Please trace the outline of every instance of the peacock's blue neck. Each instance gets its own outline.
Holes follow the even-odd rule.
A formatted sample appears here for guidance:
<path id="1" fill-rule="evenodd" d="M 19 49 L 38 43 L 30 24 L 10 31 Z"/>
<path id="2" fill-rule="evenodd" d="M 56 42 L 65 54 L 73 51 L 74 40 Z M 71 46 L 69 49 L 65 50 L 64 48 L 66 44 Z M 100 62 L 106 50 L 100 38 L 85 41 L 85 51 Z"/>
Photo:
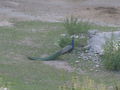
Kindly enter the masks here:
<path id="1" fill-rule="evenodd" d="M 75 44 L 74 40 L 74 36 L 72 39 L 72 48 L 74 48 L 74 42 Z"/>

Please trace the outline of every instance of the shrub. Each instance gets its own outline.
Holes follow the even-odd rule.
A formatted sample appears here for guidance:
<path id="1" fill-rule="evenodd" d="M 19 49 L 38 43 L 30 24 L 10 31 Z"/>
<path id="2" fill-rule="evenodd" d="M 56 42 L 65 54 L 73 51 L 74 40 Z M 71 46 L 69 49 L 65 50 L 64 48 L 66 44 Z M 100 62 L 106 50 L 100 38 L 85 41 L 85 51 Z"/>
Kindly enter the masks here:
<path id="1" fill-rule="evenodd" d="M 64 21 L 64 26 L 67 31 L 68 34 L 72 35 L 76 34 L 83 33 L 87 32 L 90 28 L 90 27 L 89 23 L 85 22 L 82 22 L 78 21 L 78 18 L 71 16 L 71 18 L 66 18 Z"/>
<path id="2" fill-rule="evenodd" d="M 87 43 L 87 38 L 79 38 L 79 35 L 80 37 L 81 33 L 85 33 L 90 29 L 90 25 L 87 23 L 78 21 L 78 18 L 71 16 L 70 18 L 66 18 L 64 21 L 64 24 L 63 24 L 65 28 L 65 29 L 69 35 L 68 35 L 64 37 L 60 38 L 59 42 L 58 42 L 60 47 L 65 47 L 67 45 L 71 44 L 71 40 L 72 41 L 70 37 L 73 35 L 75 38 L 75 46 L 85 46 Z M 78 36 L 78 37 L 77 39 L 76 36 Z"/>
<path id="3" fill-rule="evenodd" d="M 58 42 L 60 47 L 65 47 L 67 45 L 71 44 L 71 38 L 65 37 L 61 37 L 63 38 L 60 38 L 59 42 Z"/>
<path id="4" fill-rule="evenodd" d="M 102 57 L 104 67 L 108 70 L 115 71 L 119 71 L 120 69 L 120 42 L 115 40 L 114 37 L 111 37 L 111 39 L 107 41 L 105 46 L 104 49 L 104 55 Z"/>
<path id="5" fill-rule="evenodd" d="M 68 45 L 71 45 L 72 41 L 72 38 L 69 36 L 65 37 L 61 37 L 58 43 L 61 48 L 62 46 L 62 48 Z M 75 46 L 79 46 L 79 44 L 80 40 L 79 39 L 75 39 Z"/>

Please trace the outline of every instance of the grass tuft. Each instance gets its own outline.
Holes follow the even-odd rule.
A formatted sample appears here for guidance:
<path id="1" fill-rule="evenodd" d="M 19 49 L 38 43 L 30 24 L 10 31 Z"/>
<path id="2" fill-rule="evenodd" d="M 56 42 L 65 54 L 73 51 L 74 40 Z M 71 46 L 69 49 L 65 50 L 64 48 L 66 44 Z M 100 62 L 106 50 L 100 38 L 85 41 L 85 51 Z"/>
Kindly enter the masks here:
<path id="1" fill-rule="evenodd" d="M 103 62 L 104 67 L 108 70 L 115 71 L 119 71 L 120 69 L 120 41 L 116 41 L 113 35 L 110 40 L 107 41 L 104 49 L 104 55 L 102 56 Z"/>
<path id="2" fill-rule="evenodd" d="M 72 35 L 76 34 L 85 33 L 89 30 L 91 26 L 88 24 L 90 23 L 78 21 L 78 18 L 71 16 L 70 18 L 66 18 L 64 21 L 64 26 L 68 34 Z"/>

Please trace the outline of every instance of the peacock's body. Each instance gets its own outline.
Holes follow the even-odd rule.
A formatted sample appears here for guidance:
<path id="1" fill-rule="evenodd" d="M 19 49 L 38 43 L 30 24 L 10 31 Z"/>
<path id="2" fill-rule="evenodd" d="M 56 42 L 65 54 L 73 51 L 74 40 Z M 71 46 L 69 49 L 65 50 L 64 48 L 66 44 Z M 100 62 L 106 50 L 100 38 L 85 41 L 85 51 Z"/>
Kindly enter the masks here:
<path id="1" fill-rule="evenodd" d="M 68 45 L 64 47 L 61 51 L 61 55 L 62 54 L 70 53 L 74 48 L 74 38 L 72 38 L 72 42 L 71 45 Z"/>
<path id="2" fill-rule="evenodd" d="M 74 38 L 72 38 L 72 44 L 70 45 L 68 45 L 59 51 L 50 56 L 44 58 L 36 57 L 28 57 L 28 59 L 33 60 L 46 60 L 44 61 L 54 60 L 58 57 L 64 54 L 69 53 L 74 49 Z"/>

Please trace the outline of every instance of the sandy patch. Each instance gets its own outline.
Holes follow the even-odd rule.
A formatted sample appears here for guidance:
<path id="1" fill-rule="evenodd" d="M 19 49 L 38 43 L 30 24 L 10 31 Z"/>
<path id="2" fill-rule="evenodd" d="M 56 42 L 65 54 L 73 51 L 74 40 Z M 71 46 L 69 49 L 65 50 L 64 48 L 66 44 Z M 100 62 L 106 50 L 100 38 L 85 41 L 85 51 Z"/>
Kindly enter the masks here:
<path id="1" fill-rule="evenodd" d="M 43 64 L 45 64 L 49 65 L 58 69 L 63 69 L 69 72 L 73 72 L 74 70 L 75 69 L 71 67 L 67 62 L 63 61 L 43 61 Z"/>
<path id="2" fill-rule="evenodd" d="M 40 47 L 40 45 L 36 43 L 35 43 L 33 39 L 29 37 L 27 37 L 23 39 L 15 42 L 13 43 L 20 45 L 33 47 Z"/>
<path id="3" fill-rule="evenodd" d="M 36 20 L 47 21 L 51 22 L 62 21 L 66 16 L 70 16 L 71 15 L 77 16 L 82 20 L 89 20 L 87 21 L 93 22 L 99 24 L 103 24 L 105 25 L 106 23 L 112 25 L 110 24 L 115 24 L 120 25 L 120 0 L 33 0 L 1 0 L 0 3 L 0 15 L 2 15 L 7 18 L 14 18 L 18 20 Z M 2 18 L 1 16 L 0 18 Z"/>
<path id="4" fill-rule="evenodd" d="M 12 1 L 8 1 L 8 4 L 15 6 L 18 6 L 20 4 L 18 2 Z"/>
<path id="5" fill-rule="evenodd" d="M 19 41 L 18 44 L 22 45 L 33 46 L 35 44 L 31 38 L 27 37 L 28 38 L 24 38 L 24 39 Z"/>
<path id="6" fill-rule="evenodd" d="M 13 23 L 11 23 L 7 21 L 0 21 L 0 26 L 13 26 Z"/>

